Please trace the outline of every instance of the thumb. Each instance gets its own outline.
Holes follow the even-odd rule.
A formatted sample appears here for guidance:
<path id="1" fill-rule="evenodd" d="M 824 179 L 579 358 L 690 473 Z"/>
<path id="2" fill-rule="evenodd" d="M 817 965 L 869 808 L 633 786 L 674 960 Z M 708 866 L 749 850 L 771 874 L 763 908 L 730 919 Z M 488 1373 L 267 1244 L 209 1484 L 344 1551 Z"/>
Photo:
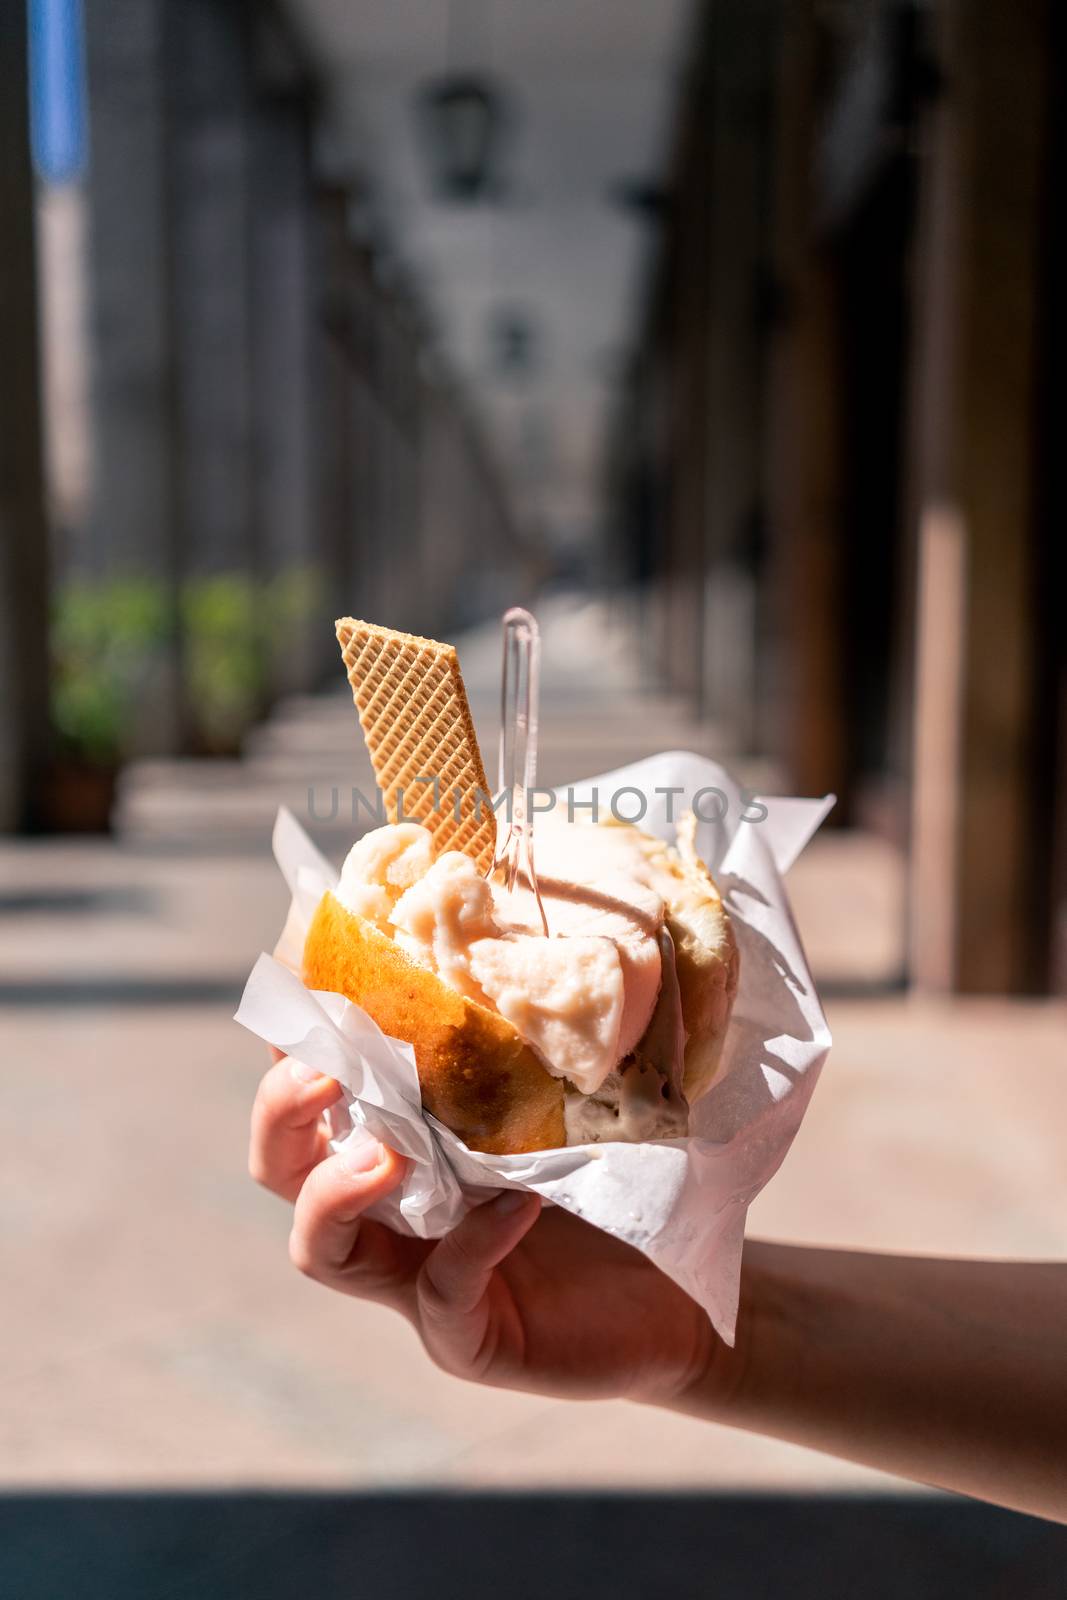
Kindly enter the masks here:
<path id="1" fill-rule="evenodd" d="M 418 1303 L 425 1340 L 432 1356 L 451 1370 L 468 1365 L 483 1341 L 489 1318 L 488 1293 L 494 1269 L 510 1252 L 534 1224 L 542 1206 L 539 1196 L 518 1190 L 505 1190 L 494 1199 L 475 1208 L 437 1244 L 422 1266 L 417 1285 Z"/>

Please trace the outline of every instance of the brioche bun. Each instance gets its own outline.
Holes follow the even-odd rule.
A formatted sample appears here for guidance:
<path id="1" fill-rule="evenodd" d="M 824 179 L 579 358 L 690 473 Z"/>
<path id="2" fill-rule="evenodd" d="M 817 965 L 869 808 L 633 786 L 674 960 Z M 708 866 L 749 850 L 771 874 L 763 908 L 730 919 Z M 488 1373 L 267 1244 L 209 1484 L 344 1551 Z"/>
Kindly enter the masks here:
<path id="1" fill-rule="evenodd" d="M 510 1022 L 494 1010 L 464 996 L 406 953 L 390 936 L 327 891 L 313 916 L 304 947 L 303 979 L 310 988 L 339 993 L 360 1006 L 387 1035 L 412 1043 L 425 1108 L 471 1148 L 493 1154 L 517 1153 L 565 1145 L 564 1104 L 567 1091 L 564 1080 L 552 1075 Z M 665 904 L 664 925 L 672 938 L 685 1034 L 683 1090 L 689 1104 L 710 1086 L 718 1067 L 738 978 L 738 956 L 731 924 L 714 881 L 695 851 L 693 819 L 682 819 L 676 846 L 668 846 L 628 824 L 620 824 L 639 840 Z"/>

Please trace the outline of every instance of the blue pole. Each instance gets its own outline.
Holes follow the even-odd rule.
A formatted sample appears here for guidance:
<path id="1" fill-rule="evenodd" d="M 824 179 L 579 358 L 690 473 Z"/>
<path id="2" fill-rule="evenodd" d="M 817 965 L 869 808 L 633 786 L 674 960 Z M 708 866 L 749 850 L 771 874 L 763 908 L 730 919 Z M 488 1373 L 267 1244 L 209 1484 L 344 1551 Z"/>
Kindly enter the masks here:
<path id="1" fill-rule="evenodd" d="M 88 158 L 83 18 L 81 0 L 28 0 L 31 144 L 34 164 L 39 177 L 47 183 L 60 184 L 82 177 Z"/>

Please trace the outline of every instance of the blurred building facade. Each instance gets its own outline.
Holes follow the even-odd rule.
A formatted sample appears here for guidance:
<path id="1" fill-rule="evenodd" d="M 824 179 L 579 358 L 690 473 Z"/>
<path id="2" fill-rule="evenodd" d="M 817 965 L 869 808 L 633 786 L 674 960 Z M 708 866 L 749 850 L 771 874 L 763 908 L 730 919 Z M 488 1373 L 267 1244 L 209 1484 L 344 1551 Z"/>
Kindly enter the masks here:
<path id="1" fill-rule="evenodd" d="M 598 0 L 572 16 L 485 0 L 483 36 L 467 38 L 449 8 L 315 0 L 75 0 L 30 8 L 82 17 L 88 159 L 65 200 L 32 188 L 24 8 L 6 7 L 0 37 L 2 104 L 0 328 L 9 377 L 0 396 L 0 518 L 3 524 L 0 826 L 50 821 L 40 799 L 59 752 L 89 766 L 140 753 L 231 751 L 274 698 L 321 683 L 334 669 L 329 618 L 349 610 L 428 633 L 444 633 L 524 595 L 553 557 L 534 537 L 545 508 L 590 541 L 596 397 L 626 294 L 601 268 L 627 249 L 641 287 L 606 446 L 596 548 L 581 563 L 637 602 L 649 670 L 800 792 L 835 791 L 840 822 L 880 829 L 906 850 L 911 878 L 910 976 L 930 989 L 1042 992 L 1067 989 L 1067 800 L 1064 663 L 1064 472 L 1054 424 L 1064 242 L 1053 199 L 1065 175 L 1063 113 L 1052 92 L 1063 24 L 1050 0 L 673 0 L 651 16 L 638 3 Z M 536 231 L 547 166 L 513 176 L 507 225 L 493 230 L 494 183 L 464 168 L 435 178 L 457 206 L 416 207 L 412 152 L 395 157 L 403 123 L 363 38 L 377 41 L 406 98 L 454 110 L 458 83 L 487 135 L 509 101 L 500 75 L 533 54 L 525 108 L 535 135 L 574 129 L 556 164 L 576 168 L 556 235 Z M 418 250 L 426 248 L 466 341 L 458 372 L 425 291 L 377 217 L 387 177 Z M 82 297 L 72 322 L 38 293 L 35 253 L 80 252 Z M 485 307 L 491 310 L 494 431 L 474 396 Z M 80 328 L 86 352 L 78 394 L 57 400 L 56 338 L 69 356 Z M 535 302 L 539 284 L 564 307 L 551 374 Z M 42 387 L 85 431 L 41 439 Z M 548 243 L 562 262 L 583 260 L 571 288 L 552 257 L 523 277 L 523 255 Z M 623 132 L 642 119 L 670 131 L 667 159 Z M 658 75 L 640 117 L 637 69 L 648 55 Z M 425 73 L 437 58 L 456 69 L 447 90 Z M 358 160 L 363 111 L 378 130 Z M 487 301 L 488 280 L 522 292 Z M 496 447 L 511 427 L 515 460 Z"/>
<path id="2" fill-rule="evenodd" d="M 524 589 L 523 559 L 499 472 L 408 286 L 357 226 L 362 192 L 354 172 L 325 149 L 321 83 L 280 8 L 244 0 L 37 0 L 6 11 L 2 44 L 5 86 L 3 324 L 10 376 L 4 410 L 5 689 L 3 826 L 65 824 L 79 783 L 132 755 L 235 751 L 245 730 L 279 694 L 317 686 L 335 667 L 330 619 L 350 610 L 430 633 L 451 630 Z M 51 126 L 85 117 L 60 165 L 42 144 Z M 27 80 L 34 82 L 36 185 L 31 171 Z"/>
<path id="3" fill-rule="evenodd" d="M 647 590 L 646 627 L 658 671 L 735 730 L 742 745 L 775 756 L 800 792 L 836 792 L 839 822 L 877 826 L 909 850 L 911 978 L 928 987 L 980 992 L 1044 991 L 1067 984 L 1067 707 L 1062 610 L 1066 584 L 1063 456 L 1055 441 L 1055 375 L 1064 351 L 1062 222 L 1056 211 L 1065 178 L 1063 112 L 1052 91 L 1063 20 L 1044 0 L 878 0 L 840 5 L 716 0 L 702 9 L 680 106 L 673 157 L 658 204 L 662 242 L 614 451 L 615 501 L 626 575 Z"/>
<path id="4" fill-rule="evenodd" d="M 231 742 L 235 729 L 198 726 L 198 705 L 210 697 L 210 651 L 200 672 L 181 652 L 196 651 L 198 629 L 210 636 L 212 597 L 235 629 L 244 619 L 243 597 L 224 588 L 234 574 L 253 575 L 266 626 L 249 642 L 261 659 L 248 665 L 261 703 L 241 702 L 238 724 L 280 692 L 310 686 L 333 664 L 324 617 L 349 610 L 385 618 L 416 631 L 457 625 L 471 599 L 470 571 L 511 544 L 505 499 L 444 371 L 431 367 L 416 304 L 360 240 L 350 221 L 360 195 L 319 157 L 319 90 L 296 37 L 276 8 L 233 0 L 88 1 L 91 254 L 97 484 L 83 560 L 109 571 L 141 569 L 194 600 L 173 622 L 169 722 L 154 713 L 139 730 L 139 749 Z M 442 505 L 454 532 L 441 539 Z"/>

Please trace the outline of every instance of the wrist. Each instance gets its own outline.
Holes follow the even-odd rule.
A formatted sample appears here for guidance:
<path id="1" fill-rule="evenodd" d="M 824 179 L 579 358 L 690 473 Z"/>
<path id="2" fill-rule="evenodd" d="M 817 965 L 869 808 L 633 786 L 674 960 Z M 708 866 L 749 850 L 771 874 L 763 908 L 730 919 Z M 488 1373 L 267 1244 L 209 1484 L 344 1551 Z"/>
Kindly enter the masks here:
<path id="1" fill-rule="evenodd" d="M 787 1247 L 767 1246 L 756 1240 L 745 1245 L 734 1346 L 729 1346 L 709 1328 L 702 1361 L 669 1403 L 671 1409 L 728 1425 L 753 1428 L 786 1403 L 788 1393 L 799 1385 L 798 1361 L 801 1343 L 795 1335 L 800 1317 L 785 1264 L 775 1259 Z"/>

